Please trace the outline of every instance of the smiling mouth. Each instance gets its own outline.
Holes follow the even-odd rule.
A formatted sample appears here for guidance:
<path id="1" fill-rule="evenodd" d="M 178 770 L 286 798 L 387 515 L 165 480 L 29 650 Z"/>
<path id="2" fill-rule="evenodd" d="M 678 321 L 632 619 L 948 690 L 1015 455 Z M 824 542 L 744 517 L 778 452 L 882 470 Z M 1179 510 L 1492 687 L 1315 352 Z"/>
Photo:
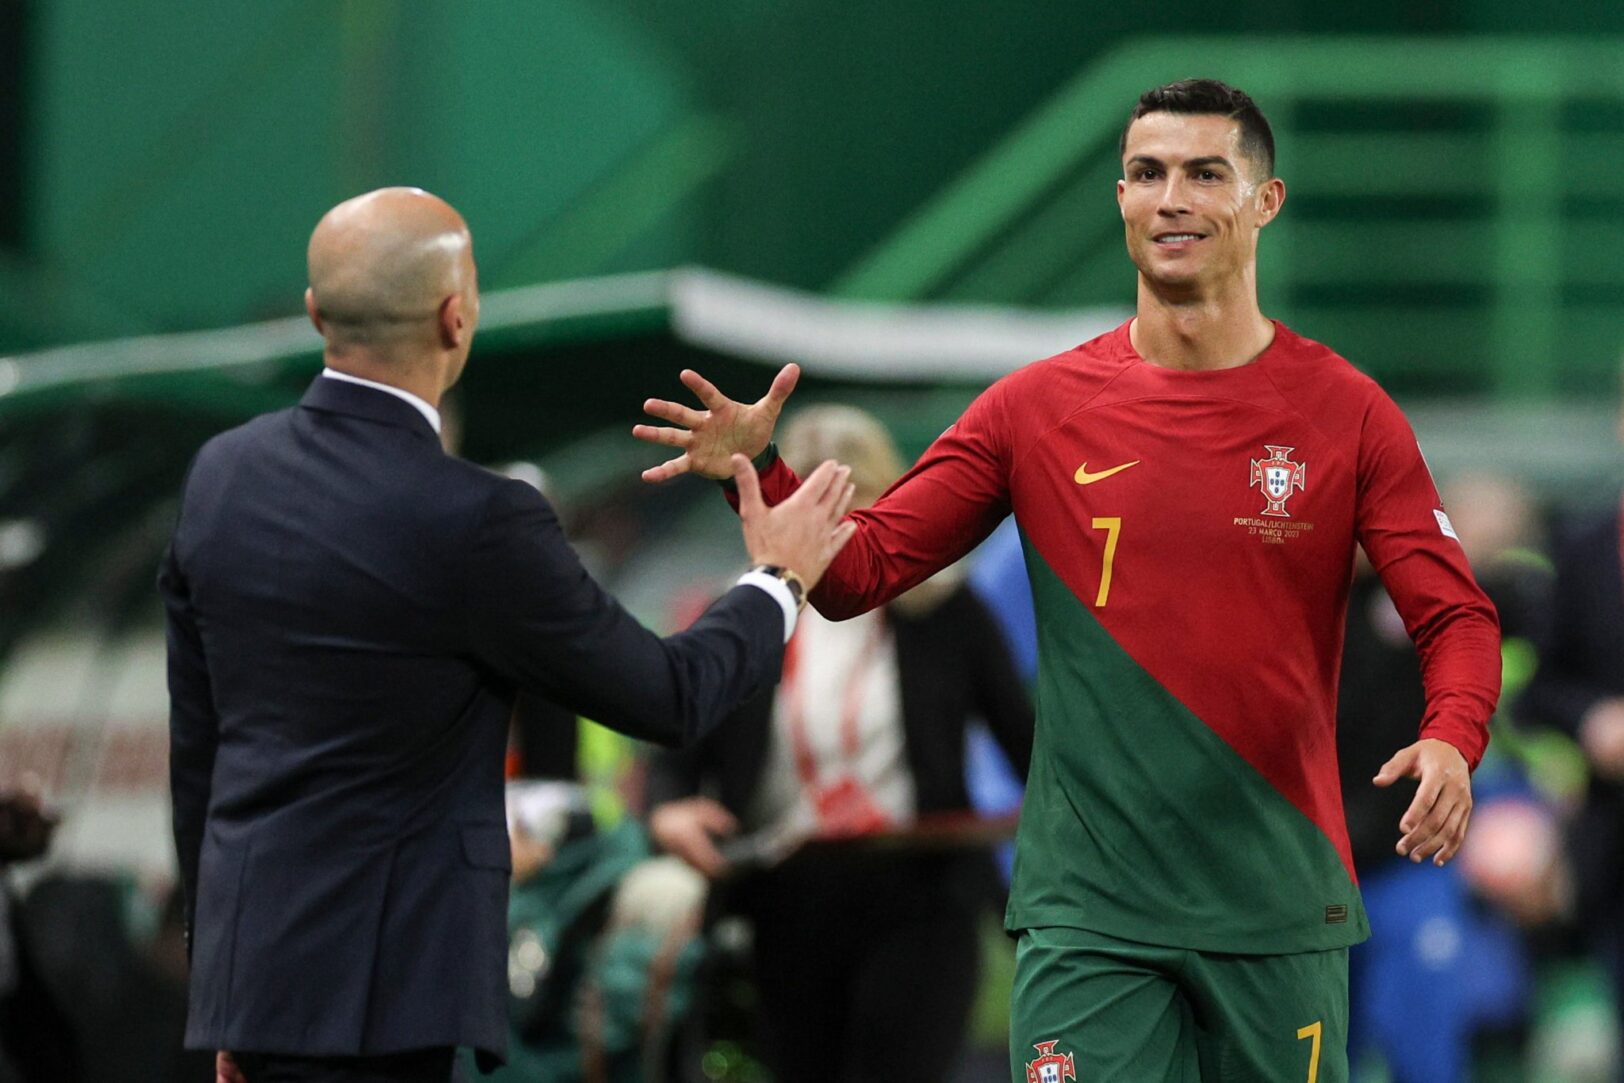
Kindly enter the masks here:
<path id="1" fill-rule="evenodd" d="M 1169 232 L 1153 235 L 1153 242 L 1159 244 L 1176 244 L 1197 241 L 1204 238 L 1203 234 L 1188 232 Z"/>

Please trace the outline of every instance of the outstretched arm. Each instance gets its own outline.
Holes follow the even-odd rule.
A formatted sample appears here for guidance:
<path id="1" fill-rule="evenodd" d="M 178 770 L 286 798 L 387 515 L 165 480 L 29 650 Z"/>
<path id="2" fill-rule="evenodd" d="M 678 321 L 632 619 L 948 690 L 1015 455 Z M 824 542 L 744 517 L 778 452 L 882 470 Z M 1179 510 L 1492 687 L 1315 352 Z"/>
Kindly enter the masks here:
<path id="1" fill-rule="evenodd" d="M 766 395 L 752 404 L 739 403 L 723 395 L 713 384 L 693 370 L 684 370 L 679 378 L 697 396 L 705 409 L 697 410 L 672 401 L 650 398 L 643 406 L 647 414 L 672 423 L 673 427 L 638 424 L 632 430 L 638 439 L 682 450 L 678 456 L 642 472 L 642 479 L 655 484 L 691 472 L 719 481 L 733 476 L 734 468 L 729 457 L 738 453 L 752 460 L 767 448 L 782 407 L 796 386 L 800 371 L 796 364 L 788 364 L 778 373 Z"/>

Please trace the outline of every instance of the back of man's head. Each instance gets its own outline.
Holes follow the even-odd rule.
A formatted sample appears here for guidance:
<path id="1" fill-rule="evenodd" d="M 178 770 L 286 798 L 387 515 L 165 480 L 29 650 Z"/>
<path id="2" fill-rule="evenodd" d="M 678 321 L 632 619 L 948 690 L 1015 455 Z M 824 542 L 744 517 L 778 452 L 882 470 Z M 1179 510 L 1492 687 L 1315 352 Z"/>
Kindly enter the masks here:
<path id="1" fill-rule="evenodd" d="M 1148 114 L 1160 112 L 1200 115 L 1223 115 L 1239 124 L 1241 149 L 1260 170 L 1262 178 L 1273 177 L 1275 162 L 1275 141 L 1268 121 L 1254 100 L 1246 93 L 1220 81 L 1209 79 L 1185 79 L 1153 88 L 1142 95 L 1124 126 L 1119 141 L 1119 155 L 1125 153 L 1128 131 L 1136 120 Z"/>
<path id="2" fill-rule="evenodd" d="M 442 302 L 472 287 L 471 237 L 461 216 L 444 201 L 420 189 L 399 187 L 376 190 L 341 203 L 325 214 L 312 233 L 307 253 L 311 304 L 330 346 L 342 349 L 360 347 L 386 354 L 419 339 L 430 342 Z"/>

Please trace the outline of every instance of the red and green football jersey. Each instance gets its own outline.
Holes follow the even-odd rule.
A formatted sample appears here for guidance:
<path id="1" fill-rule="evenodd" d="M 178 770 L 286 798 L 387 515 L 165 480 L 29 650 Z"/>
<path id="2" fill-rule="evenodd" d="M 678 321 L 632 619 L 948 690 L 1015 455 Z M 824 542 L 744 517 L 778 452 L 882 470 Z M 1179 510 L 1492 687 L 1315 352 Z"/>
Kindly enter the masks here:
<path id="1" fill-rule="evenodd" d="M 1429 705 L 1418 732 L 1451 742 L 1476 766 L 1499 689 L 1499 636 L 1495 612 L 1473 579 L 1409 425 L 1378 386 L 1333 352 L 1278 325 L 1272 346 L 1248 366 L 1189 373 L 1149 365 L 1131 347 L 1127 324 L 1072 351 L 1022 368 L 985 391 L 873 508 L 853 513 L 861 527 L 812 595 L 826 616 L 849 616 L 881 604 L 969 551 L 1011 510 L 1021 528 L 1040 636 L 1037 726 L 1007 917 L 1008 927 L 1071 926 L 1146 943 L 1222 952 L 1283 953 L 1344 947 L 1369 935 L 1347 839 L 1336 765 L 1335 703 L 1347 600 L 1357 542 L 1380 573 L 1420 651 Z M 798 482 L 780 462 L 762 476 L 768 501 L 784 498 Z"/>

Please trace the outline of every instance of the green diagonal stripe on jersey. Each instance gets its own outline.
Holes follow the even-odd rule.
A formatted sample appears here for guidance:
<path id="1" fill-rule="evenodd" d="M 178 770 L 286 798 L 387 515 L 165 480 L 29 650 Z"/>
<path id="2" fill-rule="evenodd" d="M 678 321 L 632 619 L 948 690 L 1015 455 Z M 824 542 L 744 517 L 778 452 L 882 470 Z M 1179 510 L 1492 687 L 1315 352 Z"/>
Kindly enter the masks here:
<path id="1" fill-rule="evenodd" d="M 1009 929 L 1068 925 L 1146 943 L 1234 953 L 1286 953 L 1343 948 L 1369 936 L 1362 902 L 1331 841 L 1216 733 L 1163 688 L 1118 645 L 1083 602 L 1060 580 L 1024 534 L 1022 538 L 1036 609 L 1040 658 L 1035 743 L 1021 818 L 1014 878 L 1006 920 Z"/>

